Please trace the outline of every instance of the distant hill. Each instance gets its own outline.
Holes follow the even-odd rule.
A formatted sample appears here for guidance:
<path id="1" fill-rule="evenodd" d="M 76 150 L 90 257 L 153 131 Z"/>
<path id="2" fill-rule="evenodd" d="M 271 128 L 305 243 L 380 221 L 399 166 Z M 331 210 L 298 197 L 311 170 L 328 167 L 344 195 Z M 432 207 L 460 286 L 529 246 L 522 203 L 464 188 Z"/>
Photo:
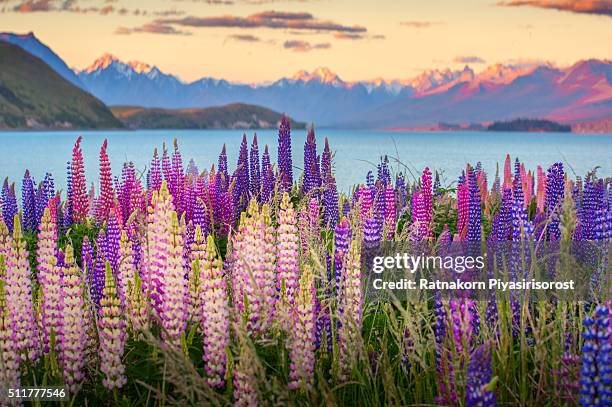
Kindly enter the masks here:
<path id="1" fill-rule="evenodd" d="M 117 106 L 111 107 L 113 114 L 129 128 L 138 129 L 162 129 L 166 128 L 181 129 L 240 129 L 244 128 L 255 129 L 265 129 L 276 128 L 282 114 L 259 106 L 237 103 L 218 107 L 202 108 L 176 109 L 147 108 L 131 106 Z M 306 128 L 304 123 L 292 121 L 292 128 Z"/>
<path id="2" fill-rule="evenodd" d="M 550 120 L 534 119 L 515 119 L 515 120 L 496 122 L 493 123 L 487 127 L 487 131 L 505 131 L 528 132 L 571 132 L 572 130 L 571 126 L 558 123 Z"/>
<path id="3" fill-rule="evenodd" d="M 32 32 L 25 34 L 21 34 L 2 32 L 0 35 L 0 40 L 11 43 L 20 47 L 29 53 L 39 58 L 64 78 L 80 88 L 85 89 L 85 87 L 81 81 L 73 71 L 69 68 L 65 62 L 46 45 L 39 40 Z"/>
<path id="4" fill-rule="evenodd" d="M 53 128 L 118 128 L 123 127 L 122 123 L 116 119 L 105 105 L 93 96 L 85 92 L 65 79 L 43 61 L 27 52 L 19 46 L 0 40 L 0 128 L 40 129 Z"/>

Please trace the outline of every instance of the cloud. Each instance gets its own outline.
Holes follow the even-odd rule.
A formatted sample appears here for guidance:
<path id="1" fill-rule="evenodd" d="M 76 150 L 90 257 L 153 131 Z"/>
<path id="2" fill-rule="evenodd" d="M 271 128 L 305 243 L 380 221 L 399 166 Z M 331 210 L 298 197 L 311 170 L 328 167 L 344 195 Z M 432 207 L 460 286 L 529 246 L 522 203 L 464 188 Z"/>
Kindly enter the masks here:
<path id="1" fill-rule="evenodd" d="M 327 43 L 310 44 L 310 43 L 306 41 L 296 40 L 288 40 L 283 43 L 283 47 L 286 49 L 290 49 L 296 52 L 307 52 L 312 50 L 321 49 L 327 49 L 331 48 L 331 44 Z"/>
<path id="2" fill-rule="evenodd" d="M 457 63 L 468 64 L 480 64 L 485 63 L 487 62 L 483 59 L 477 56 L 458 56 L 454 58 L 453 62 Z"/>
<path id="3" fill-rule="evenodd" d="M 433 26 L 442 24 L 441 22 L 427 21 L 403 21 L 399 23 L 401 24 L 400 25 L 413 28 L 429 28 Z"/>
<path id="4" fill-rule="evenodd" d="M 167 19 L 157 20 L 162 24 L 176 25 L 190 27 L 219 27 L 242 28 L 259 28 L 282 29 L 313 31 L 339 32 L 354 33 L 364 33 L 368 31 L 365 27 L 357 25 L 350 26 L 326 20 L 321 20 L 314 18 L 312 14 L 303 12 L 289 12 L 266 11 L 243 17 L 228 15 L 213 17 L 198 17 L 190 16 L 179 19 Z"/>
<path id="5" fill-rule="evenodd" d="M 609 0 L 509 0 L 507 1 L 500 1 L 496 4 L 500 6 L 512 7 L 523 6 L 528 6 L 547 9 L 553 9 L 561 11 L 565 11 L 584 14 L 592 14 L 610 16 L 612 17 L 612 2 Z"/>
<path id="6" fill-rule="evenodd" d="M 12 11 L 19 13 L 46 12 L 67 12 L 81 14 L 86 14 L 90 13 L 104 15 L 116 14 L 121 15 L 131 14 L 136 15 L 153 15 L 162 17 L 181 16 L 186 12 L 173 9 L 169 10 L 152 11 L 148 12 L 145 10 L 136 9 L 130 10 L 124 7 L 117 8 L 110 3 L 117 3 L 117 0 L 105 0 L 98 6 L 90 6 L 86 7 L 80 6 L 76 0 L 18 0 L 17 4 L 12 7 Z M 4 1 L 8 3 L 11 0 L 0 0 L 0 3 Z"/>
<path id="7" fill-rule="evenodd" d="M 350 33 L 346 33 L 342 32 L 340 33 L 336 33 L 334 34 L 334 38 L 338 39 L 355 40 L 360 40 L 366 38 L 362 35 L 360 34 Z"/>
<path id="8" fill-rule="evenodd" d="M 26 13 L 35 12 L 40 12 L 51 11 L 55 9 L 55 5 L 53 0 L 26 0 L 13 7 L 14 12 Z"/>
<path id="9" fill-rule="evenodd" d="M 227 39 L 243 42 L 247 42 L 252 43 L 259 42 L 261 41 L 259 37 L 253 35 L 247 34 L 235 34 L 227 37 Z"/>
<path id="10" fill-rule="evenodd" d="M 178 30 L 173 27 L 169 25 L 162 24 L 155 22 L 151 22 L 153 23 L 148 23 L 140 27 L 133 28 L 129 28 L 121 26 L 115 30 L 115 34 L 122 35 L 127 35 L 135 33 L 148 33 L 152 34 L 175 35 L 191 35 L 190 32 Z"/>

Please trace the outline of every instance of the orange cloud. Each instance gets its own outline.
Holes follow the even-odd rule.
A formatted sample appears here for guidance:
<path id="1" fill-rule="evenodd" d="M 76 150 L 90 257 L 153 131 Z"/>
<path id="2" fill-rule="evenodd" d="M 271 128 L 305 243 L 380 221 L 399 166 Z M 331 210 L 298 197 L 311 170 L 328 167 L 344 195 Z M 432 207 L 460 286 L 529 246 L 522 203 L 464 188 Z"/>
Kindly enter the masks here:
<path id="1" fill-rule="evenodd" d="M 487 62 L 483 59 L 477 56 L 456 56 L 453 61 L 456 63 L 469 64 L 480 64 L 485 63 Z"/>
<path id="2" fill-rule="evenodd" d="M 514 7 L 519 6 L 527 6 L 579 13 L 612 16 L 612 2 L 609 0 L 509 0 L 507 1 L 500 1 L 496 4 L 503 6 Z"/>
<path id="3" fill-rule="evenodd" d="M 311 44 L 307 41 L 295 40 L 284 41 L 283 47 L 286 49 L 290 49 L 296 52 L 307 52 L 312 50 L 321 49 L 327 49 L 331 48 L 331 44 L 327 43 Z"/>
<path id="4" fill-rule="evenodd" d="M 115 30 L 115 34 L 122 35 L 128 35 L 134 33 L 149 33 L 153 34 L 174 35 L 191 35 L 190 32 L 178 30 L 173 27 L 169 25 L 161 24 L 157 22 L 151 22 L 153 23 L 148 23 L 140 27 L 133 28 L 129 28 L 121 26 Z"/>
<path id="5" fill-rule="evenodd" d="M 402 21 L 404 22 L 400 22 L 400 25 L 413 28 L 428 28 L 435 25 L 440 25 L 441 23 L 440 22 L 426 21 Z"/>

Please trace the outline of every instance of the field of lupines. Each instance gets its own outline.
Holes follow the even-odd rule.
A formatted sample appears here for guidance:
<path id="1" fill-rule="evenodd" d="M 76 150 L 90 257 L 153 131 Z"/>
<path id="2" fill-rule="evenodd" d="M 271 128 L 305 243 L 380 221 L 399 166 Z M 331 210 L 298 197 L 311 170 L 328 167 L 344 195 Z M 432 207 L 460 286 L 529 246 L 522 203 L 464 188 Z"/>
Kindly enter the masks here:
<path id="1" fill-rule="evenodd" d="M 256 135 L 250 145 L 245 134 L 233 174 L 229 170 L 224 146 L 217 163 L 201 171 L 192 160 L 185 166 L 176 141 L 173 150 L 154 151 L 150 166 L 142 174 L 128 162 L 113 177 L 105 143 L 100 147 L 98 188 L 85 179 L 80 137 L 76 141 L 68 167 L 68 185 L 60 190 L 49 173 L 38 183 L 25 171 L 20 201 L 8 179 L 2 185 L 0 227 L 0 390 L 25 386 L 65 385 L 71 396 L 63 405 L 239 405 L 444 405 L 448 406 L 539 405 L 612 406 L 612 332 L 610 294 L 590 302 L 522 302 L 440 298 L 414 303 L 368 301 L 363 292 L 362 251 L 387 242 L 415 241 L 434 246 L 456 241 L 559 241 L 610 241 L 612 234 L 612 184 L 592 173 L 582 178 L 568 176 L 560 162 L 534 172 L 507 157 L 502 173 L 492 176 L 469 164 L 456 182 L 446 186 L 427 167 L 416 177 L 382 157 L 376 174 L 368 173 L 363 184 L 344 194 L 336 190 L 333 155 L 327 139 L 319 156 L 314 131 L 310 129 L 304 148 L 304 167 L 298 177 L 292 164 L 290 123 L 282 118 L 278 140 L 278 163 L 273 165 L 267 145 L 261 157 Z M 1 392 L 0 405 L 20 404 Z"/>

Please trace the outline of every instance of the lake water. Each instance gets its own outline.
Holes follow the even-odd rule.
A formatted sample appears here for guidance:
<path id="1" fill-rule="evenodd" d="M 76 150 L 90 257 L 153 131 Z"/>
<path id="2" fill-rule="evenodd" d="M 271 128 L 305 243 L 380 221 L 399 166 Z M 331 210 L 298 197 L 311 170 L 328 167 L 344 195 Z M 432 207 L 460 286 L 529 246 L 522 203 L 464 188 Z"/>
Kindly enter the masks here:
<path id="1" fill-rule="evenodd" d="M 368 169 L 375 171 L 375 165 L 383 154 L 389 155 L 393 171 L 402 170 L 417 174 L 426 166 L 443 172 L 447 184 L 454 181 L 466 164 L 480 161 L 492 180 L 498 162 L 502 172 L 505 156 L 508 152 L 513 159 L 517 157 L 534 171 L 539 163 L 545 169 L 554 162 L 561 161 L 570 175 L 582 175 L 599 165 L 598 175 L 612 176 L 612 134 L 589 135 L 564 133 L 439 132 L 395 132 L 316 129 L 318 151 L 322 152 L 324 136 L 328 138 L 334 155 L 335 174 L 340 190 L 347 192 L 352 185 L 363 182 Z M 66 162 L 70 160 L 72 147 L 79 134 L 84 137 L 82 144 L 88 183 L 97 179 L 99 150 L 104 139 L 108 138 L 108 150 L 114 175 L 119 175 L 123 161 L 133 161 L 138 169 L 144 170 L 150 162 L 154 147 L 160 149 L 164 142 L 172 149 L 173 138 L 178 139 L 185 167 L 192 157 L 201 170 L 215 164 L 222 146 L 226 143 L 230 172 L 235 168 L 239 146 L 244 132 L 240 130 L 144 130 L 138 131 L 22 132 L 0 132 L 0 181 L 8 176 L 19 190 L 25 168 L 29 169 L 37 182 L 48 172 L 52 172 L 56 181 L 56 189 L 66 189 Z M 306 130 L 293 130 L 292 135 L 294 166 L 303 168 L 303 147 L 306 137 Z M 261 155 L 265 144 L 269 145 L 272 159 L 276 161 L 277 152 L 276 148 L 277 130 L 256 131 Z M 248 130 L 249 147 L 254 131 Z"/>

